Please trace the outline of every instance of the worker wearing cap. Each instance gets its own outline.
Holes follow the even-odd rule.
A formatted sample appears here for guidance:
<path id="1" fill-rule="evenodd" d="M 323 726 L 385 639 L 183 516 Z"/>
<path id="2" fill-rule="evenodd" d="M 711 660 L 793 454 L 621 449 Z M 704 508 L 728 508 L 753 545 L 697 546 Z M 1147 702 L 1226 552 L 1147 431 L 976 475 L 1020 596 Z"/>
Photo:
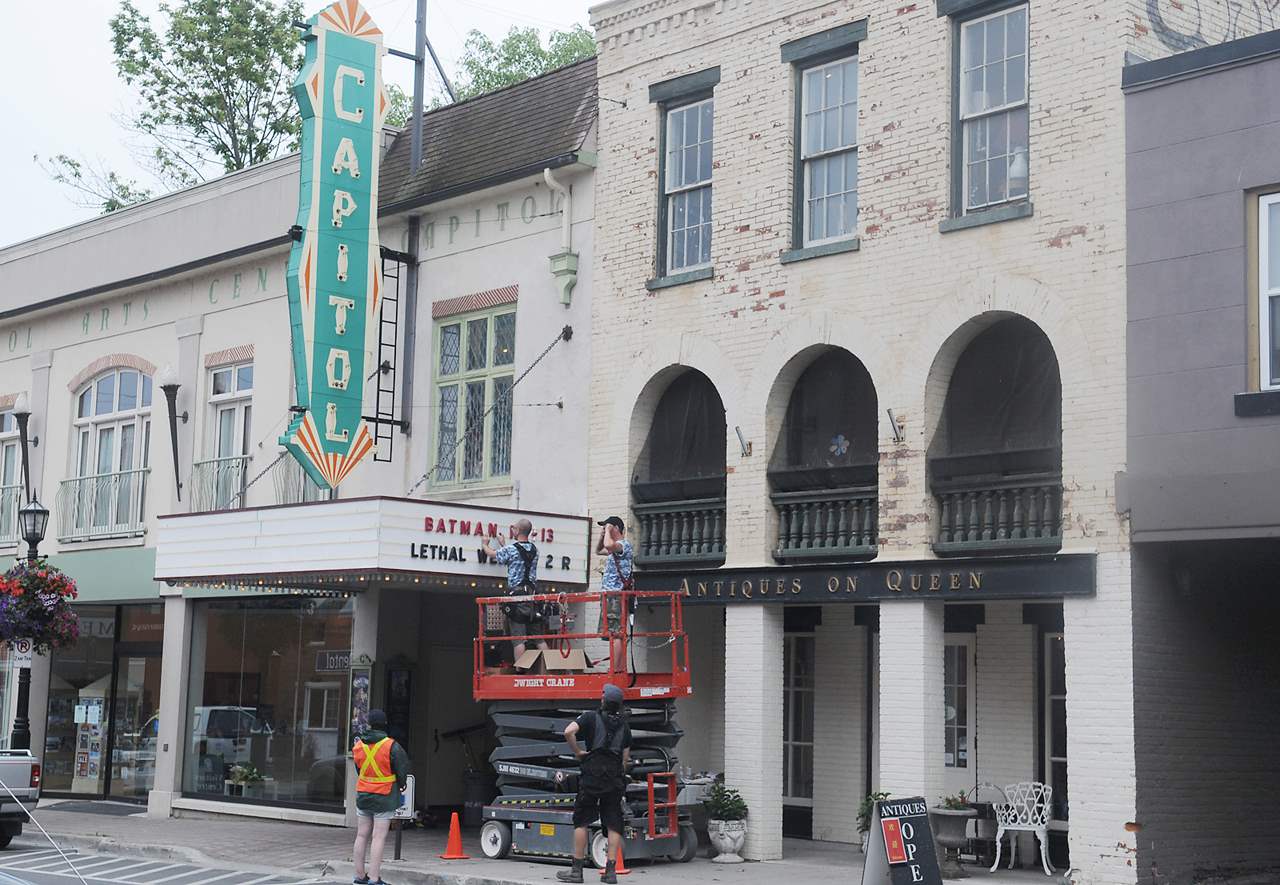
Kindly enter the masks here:
<path id="1" fill-rule="evenodd" d="M 611 671 L 617 672 L 625 669 L 624 646 L 621 636 L 622 597 L 616 592 L 632 589 L 634 555 L 631 543 L 625 536 L 625 524 L 619 516 L 611 516 L 597 523 L 602 528 L 595 551 L 598 555 L 605 556 L 604 569 L 601 585 L 605 592 L 604 609 L 610 640 Z"/>
<path id="2" fill-rule="evenodd" d="M 615 864 L 621 841 L 626 784 L 626 770 L 630 763 L 631 732 L 626 720 L 623 691 L 617 685 L 607 684 L 603 689 L 600 709 L 585 711 L 565 728 L 564 734 L 570 748 L 579 761 L 581 774 L 573 813 L 574 835 L 574 857 L 571 869 L 556 874 L 561 882 L 583 883 L 583 867 L 587 849 L 588 828 L 598 817 L 608 836 L 608 859 L 601 883 L 617 883 Z"/>
<path id="3" fill-rule="evenodd" d="M 380 875 L 383 851 L 390 825 L 401 802 L 409 771 L 409 757 L 400 744 L 387 735 L 387 718 L 383 710 L 373 709 L 367 713 L 367 728 L 354 744 L 352 751 L 353 763 L 358 771 L 357 794 L 357 832 L 353 849 L 355 872 L 352 885 L 386 885 Z M 365 859 L 366 847 L 369 851 L 367 872 Z"/>

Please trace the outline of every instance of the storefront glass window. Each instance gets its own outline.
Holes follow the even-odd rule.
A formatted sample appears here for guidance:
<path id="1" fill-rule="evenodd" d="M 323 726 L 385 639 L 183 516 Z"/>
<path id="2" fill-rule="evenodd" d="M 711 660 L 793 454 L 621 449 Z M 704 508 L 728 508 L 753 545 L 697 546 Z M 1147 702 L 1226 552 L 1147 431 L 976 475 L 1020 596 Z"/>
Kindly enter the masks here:
<path id="1" fill-rule="evenodd" d="M 52 657 L 43 772 L 45 791 L 97 795 L 103 794 L 107 770 L 109 706 L 111 693 L 116 620 L 115 606 L 76 606 L 80 627 L 80 637 L 74 646 L 57 651 Z"/>
<path id="2" fill-rule="evenodd" d="M 1052 816 L 1053 820 L 1066 822 L 1069 818 L 1067 771 L 1067 720 L 1066 701 L 1065 648 L 1062 634 L 1056 633 L 1045 636 L 1046 745 L 1047 781 L 1053 789 Z"/>
<path id="3" fill-rule="evenodd" d="M 348 751 L 349 672 L 328 670 L 334 660 L 345 660 L 350 647 L 353 604 L 350 600 L 290 597 L 200 602 L 197 606 L 192 641 L 190 704 L 187 715 L 188 742 L 183 783 L 184 794 L 223 799 L 342 808 Z"/>
<path id="4" fill-rule="evenodd" d="M 784 750 L 783 793 L 787 804 L 810 804 L 813 796 L 815 669 L 815 640 L 813 634 L 786 634 L 784 648 Z"/>

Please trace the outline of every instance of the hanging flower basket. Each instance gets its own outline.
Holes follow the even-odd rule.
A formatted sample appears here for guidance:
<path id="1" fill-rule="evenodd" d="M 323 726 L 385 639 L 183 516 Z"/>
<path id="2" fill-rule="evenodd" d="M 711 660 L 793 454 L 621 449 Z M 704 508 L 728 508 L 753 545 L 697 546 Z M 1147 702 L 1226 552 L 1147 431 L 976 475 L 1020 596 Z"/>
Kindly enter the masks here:
<path id="1" fill-rule="evenodd" d="M 75 582 L 63 572 L 42 559 L 31 565 L 22 560 L 0 576 L 0 640 L 9 642 L 23 638 L 32 640 L 34 652 L 41 654 L 74 644 L 79 637 L 78 618 L 71 605 L 77 594 Z"/>

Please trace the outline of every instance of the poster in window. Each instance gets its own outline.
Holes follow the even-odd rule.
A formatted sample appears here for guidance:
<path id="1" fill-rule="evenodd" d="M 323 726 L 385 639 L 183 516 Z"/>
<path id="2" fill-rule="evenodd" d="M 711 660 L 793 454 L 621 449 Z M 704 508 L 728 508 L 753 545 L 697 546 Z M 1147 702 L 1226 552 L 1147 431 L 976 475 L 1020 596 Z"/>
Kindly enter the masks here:
<path id="1" fill-rule="evenodd" d="M 367 718 L 370 707 L 370 668 L 366 667 L 352 668 L 351 675 L 351 716 L 349 721 L 350 731 L 348 738 L 348 746 L 354 745 L 355 740 L 367 730 L 368 724 Z"/>

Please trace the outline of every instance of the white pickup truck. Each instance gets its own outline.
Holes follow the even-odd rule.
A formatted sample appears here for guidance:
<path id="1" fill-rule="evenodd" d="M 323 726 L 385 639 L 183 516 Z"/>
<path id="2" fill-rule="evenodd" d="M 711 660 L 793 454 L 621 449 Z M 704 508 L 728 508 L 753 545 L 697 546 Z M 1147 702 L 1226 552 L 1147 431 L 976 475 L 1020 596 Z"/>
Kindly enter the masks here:
<path id="1" fill-rule="evenodd" d="M 27 750 L 0 750 L 0 780 L 4 785 L 0 790 L 0 848 L 7 848 L 12 838 L 22 833 L 23 825 L 28 819 L 28 811 L 34 810 L 39 798 L 41 783 L 41 768 L 39 760 Z"/>

